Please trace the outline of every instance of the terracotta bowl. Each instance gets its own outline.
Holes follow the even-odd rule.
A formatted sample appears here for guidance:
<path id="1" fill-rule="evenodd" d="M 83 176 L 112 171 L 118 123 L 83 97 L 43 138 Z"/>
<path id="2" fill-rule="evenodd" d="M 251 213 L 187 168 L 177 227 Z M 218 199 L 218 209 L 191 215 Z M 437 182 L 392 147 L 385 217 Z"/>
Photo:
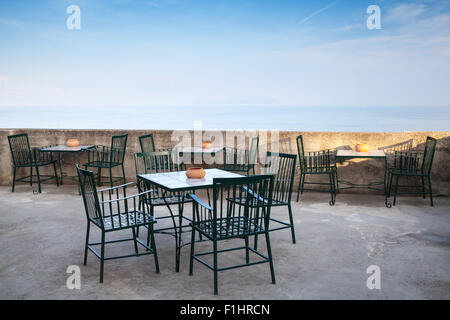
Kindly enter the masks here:
<path id="1" fill-rule="evenodd" d="M 71 138 L 72 139 L 68 139 L 66 143 L 67 146 L 70 147 L 78 147 L 80 144 L 79 140 Z"/>
<path id="2" fill-rule="evenodd" d="M 357 144 L 355 149 L 356 149 L 357 152 L 368 152 L 369 150 L 369 145 L 365 143 L 359 143 L 361 144 Z"/>
<path id="3" fill-rule="evenodd" d="M 204 169 L 200 167 L 190 167 L 186 172 L 186 176 L 191 179 L 201 179 L 205 177 L 206 173 Z"/>
<path id="4" fill-rule="evenodd" d="M 211 148 L 212 144 L 211 142 L 207 141 L 206 141 L 202 143 L 202 148 L 205 149 Z"/>

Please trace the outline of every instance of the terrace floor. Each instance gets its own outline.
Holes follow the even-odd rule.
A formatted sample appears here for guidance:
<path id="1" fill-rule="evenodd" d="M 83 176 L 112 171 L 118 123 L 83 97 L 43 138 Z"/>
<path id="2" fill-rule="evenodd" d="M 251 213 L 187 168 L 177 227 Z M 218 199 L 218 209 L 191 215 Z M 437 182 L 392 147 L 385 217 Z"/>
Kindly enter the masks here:
<path id="1" fill-rule="evenodd" d="M 450 199 L 441 197 L 435 199 L 435 207 L 430 207 L 428 199 L 401 197 L 397 206 L 390 209 L 385 208 L 382 195 L 339 194 L 335 207 L 329 207 L 327 194 L 307 192 L 300 203 L 293 202 L 297 244 L 292 244 L 288 230 L 271 233 L 271 238 L 277 284 L 271 284 L 269 266 L 264 264 L 219 273 L 219 296 L 213 296 L 213 272 L 196 262 L 193 276 L 188 275 L 188 247 L 183 247 L 180 273 L 174 271 L 174 238 L 161 234 L 156 235 L 161 273 L 156 275 L 152 256 L 145 256 L 106 261 L 104 284 L 98 284 L 99 261 L 93 254 L 89 254 L 87 267 L 82 265 L 86 223 L 82 199 L 77 194 L 75 186 L 57 186 L 44 185 L 42 194 L 34 195 L 29 186 L 18 186 L 15 193 L 11 193 L 9 187 L 0 187 L 0 299 L 386 299 L 450 299 Z M 81 290 L 70 290 L 65 286 L 68 275 L 65 271 L 69 265 L 79 265 L 81 269 Z M 381 290 L 368 290 L 366 268 L 371 265 L 378 265 L 381 271 Z M 244 254 L 233 252 L 219 257 L 219 264 L 242 261 Z M 134 246 L 130 242 L 117 245 L 105 253 L 132 252 Z M 274 208 L 272 215 L 277 218 L 287 218 L 287 208 Z M 212 244 L 203 242 L 196 245 L 197 250 L 210 250 Z M 156 209 L 156 215 L 166 214 L 164 208 Z M 236 244 L 227 240 L 219 248 Z M 94 229 L 93 239 L 99 239 L 99 232 Z M 190 216 L 190 204 L 185 210 Z M 262 240 L 260 247 L 265 252 Z"/>

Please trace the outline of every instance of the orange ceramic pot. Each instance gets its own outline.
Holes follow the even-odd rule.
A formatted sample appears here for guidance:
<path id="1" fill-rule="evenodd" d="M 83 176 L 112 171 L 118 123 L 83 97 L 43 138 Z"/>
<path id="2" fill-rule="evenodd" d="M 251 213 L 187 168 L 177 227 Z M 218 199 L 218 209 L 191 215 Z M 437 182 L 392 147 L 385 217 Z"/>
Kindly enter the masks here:
<path id="1" fill-rule="evenodd" d="M 71 138 L 72 139 L 68 139 L 66 143 L 67 146 L 70 147 L 78 147 L 80 144 L 79 140 Z"/>
<path id="2" fill-rule="evenodd" d="M 356 145 L 356 151 L 359 152 L 368 152 L 369 150 L 369 145 L 365 143 L 361 143 Z"/>
<path id="3" fill-rule="evenodd" d="M 205 177 L 206 173 L 204 169 L 200 167 L 190 167 L 186 172 L 186 176 L 191 179 L 201 179 Z"/>
<path id="4" fill-rule="evenodd" d="M 207 141 L 206 141 L 202 143 L 202 148 L 205 149 L 211 148 L 212 144 L 211 142 Z"/>

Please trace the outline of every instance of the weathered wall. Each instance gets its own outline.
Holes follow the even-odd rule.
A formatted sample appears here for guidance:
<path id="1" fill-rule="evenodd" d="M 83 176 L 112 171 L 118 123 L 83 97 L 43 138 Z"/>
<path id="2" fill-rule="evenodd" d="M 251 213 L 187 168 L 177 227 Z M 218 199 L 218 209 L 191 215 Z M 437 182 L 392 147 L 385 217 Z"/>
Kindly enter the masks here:
<path id="1" fill-rule="evenodd" d="M 314 151 L 330 148 L 353 148 L 357 143 L 366 142 L 374 149 L 400 143 L 412 139 L 413 147 L 423 148 L 427 135 L 437 138 L 438 142 L 432 174 L 433 190 L 434 194 L 450 195 L 450 132 L 418 132 L 384 133 L 327 132 L 279 132 L 280 150 L 286 152 L 296 153 L 296 135 L 303 134 L 305 150 Z M 68 138 L 78 138 L 82 144 L 109 145 L 113 134 L 129 133 L 126 159 L 125 161 L 127 178 L 134 180 L 135 172 L 133 154 L 140 151 L 138 137 L 143 134 L 154 133 L 156 148 L 169 148 L 175 146 L 179 140 L 172 141 L 172 136 L 179 136 L 178 132 L 161 130 L 74 130 L 44 129 L 0 129 L 0 184 L 7 185 L 11 183 L 12 175 L 11 160 L 7 137 L 9 135 L 24 132 L 28 132 L 31 146 L 43 146 L 53 144 L 64 144 Z M 383 178 L 384 170 L 384 161 L 372 159 L 372 160 L 361 159 L 343 162 L 339 167 L 339 178 L 357 183 L 365 183 L 372 180 L 379 180 Z M 242 141 L 226 138 L 234 135 L 234 131 L 222 132 L 204 131 L 204 135 L 208 140 L 211 135 L 220 135 L 227 145 L 237 144 L 240 149 L 244 147 Z M 74 166 L 75 159 L 65 154 L 63 161 L 64 166 L 63 171 L 75 175 Z M 264 146 L 266 142 L 271 140 L 271 132 L 258 132 L 261 138 L 260 145 Z M 184 133 L 190 134 L 193 142 L 193 131 Z M 120 175 L 118 170 L 115 175 Z M 249 136 L 254 135 L 250 131 Z"/>

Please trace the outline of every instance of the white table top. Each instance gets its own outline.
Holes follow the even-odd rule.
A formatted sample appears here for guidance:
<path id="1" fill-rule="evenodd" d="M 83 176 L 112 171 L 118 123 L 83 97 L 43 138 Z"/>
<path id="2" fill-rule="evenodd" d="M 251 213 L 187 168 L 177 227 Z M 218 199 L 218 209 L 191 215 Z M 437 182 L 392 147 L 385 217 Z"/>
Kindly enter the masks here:
<path id="1" fill-rule="evenodd" d="M 77 147 L 69 147 L 65 145 L 57 145 L 49 147 L 41 148 L 39 150 L 43 152 L 78 152 L 93 148 L 96 146 L 94 145 L 81 145 Z"/>
<path id="2" fill-rule="evenodd" d="M 186 175 L 186 171 L 169 172 L 137 175 L 141 178 L 172 192 L 186 190 L 202 189 L 212 187 L 214 178 L 228 178 L 245 177 L 242 175 L 238 174 L 219 169 L 205 169 L 206 174 L 204 178 L 200 179 L 189 179 Z"/>
<path id="3" fill-rule="evenodd" d="M 216 153 L 221 151 L 225 148 L 223 147 L 213 147 L 209 148 L 193 147 L 180 147 L 182 148 L 177 148 L 176 150 L 181 153 Z"/>
<path id="4" fill-rule="evenodd" d="M 359 152 L 352 150 L 337 150 L 336 158 L 385 158 L 386 156 L 385 152 L 382 150 L 370 150 L 367 152 Z"/>

